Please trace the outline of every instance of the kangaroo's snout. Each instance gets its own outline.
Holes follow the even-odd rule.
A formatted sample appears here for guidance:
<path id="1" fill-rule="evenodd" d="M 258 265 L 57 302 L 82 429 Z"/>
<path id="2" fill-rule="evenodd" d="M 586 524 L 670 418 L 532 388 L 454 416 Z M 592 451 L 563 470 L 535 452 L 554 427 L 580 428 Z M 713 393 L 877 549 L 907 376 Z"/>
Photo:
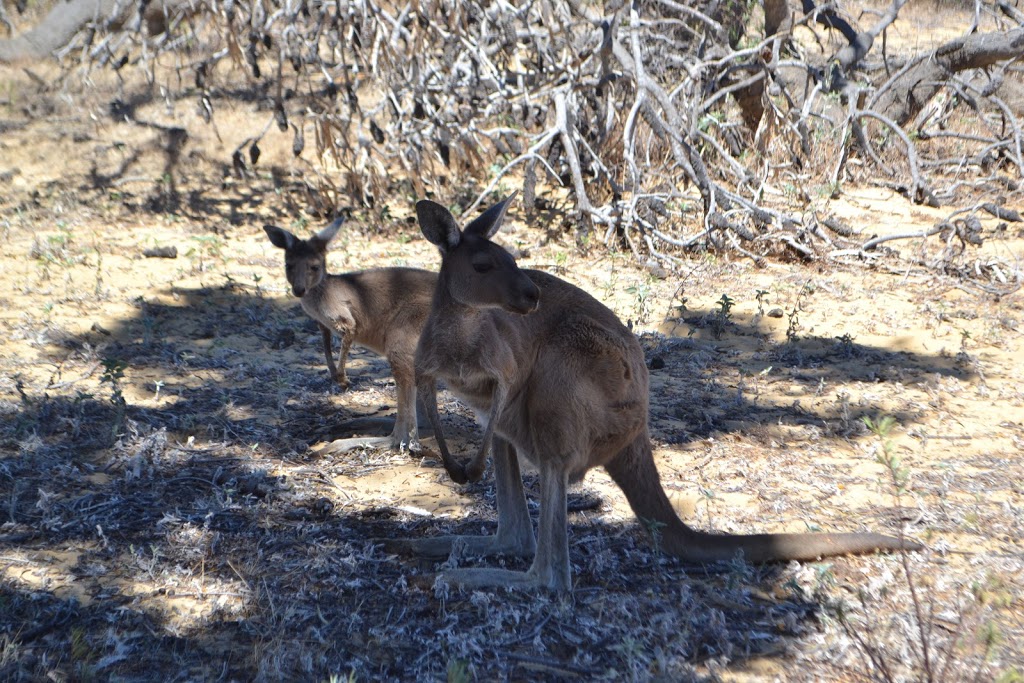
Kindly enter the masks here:
<path id="1" fill-rule="evenodd" d="M 520 290 L 518 300 L 518 312 L 524 314 L 531 313 L 537 310 L 541 305 L 541 288 L 534 284 L 535 281 L 527 280 L 529 287 L 524 287 Z"/>
<path id="2" fill-rule="evenodd" d="M 526 315 L 534 312 L 538 309 L 540 301 L 540 290 L 534 282 L 527 277 L 523 276 L 514 294 L 507 303 L 506 308 L 511 312 Z"/>
<path id="3" fill-rule="evenodd" d="M 296 285 L 292 287 L 292 289 L 294 296 L 302 298 L 306 292 L 306 288 L 300 285 Z"/>

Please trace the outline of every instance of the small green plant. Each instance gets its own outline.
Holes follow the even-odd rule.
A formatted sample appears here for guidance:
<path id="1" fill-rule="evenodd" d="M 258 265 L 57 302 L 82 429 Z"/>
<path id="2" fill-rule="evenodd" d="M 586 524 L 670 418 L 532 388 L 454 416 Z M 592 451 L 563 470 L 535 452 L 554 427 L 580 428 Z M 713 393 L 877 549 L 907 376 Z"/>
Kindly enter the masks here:
<path id="1" fill-rule="evenodd" d="M 102 361 L 104 370 L 100 378 L 101 384 L 109 384 L 111 388 L 110 402 L 114 410 L 114 416 L 112 421 L 110 437 L 111 444 L 116 440 L 124 424 L 126 412 L 126 401 L 124 397 L 121 382 L 124 377 L 124 373 L 127 368 L 127 363 L 120 359 L 107 358 Z"/>
<path id="2" fill-rule="evenodd" d="M 30 251 L 30 257 L 36 260 L 40 268 L 42 280 L 49 280 L 51 275 L 51 267 L 67 268 L 77 263 L 81 259 L 73 254 L 71 248 L 73 244 L 73 232 L 71 227 L 61 220 L 58 224 L 59 232 L 54 235 L 48 235 L 45 239 L 35 238 Z"/>
<path id="3" fill-rule="evenodd" d="M 18 661 L 22 647 L 21 643 L 15 638 L 5 634 L 6 635 L 0 636 L 0 666 L 6 667 L 12 663 Z M 0 610 L 7 609 L 7 601 L 0 597 Z"/>
<path id="4" fill-rule="evenodd" d="M 614 255 L 610 255 L 608 261 L 610 265 L 610 269 L 607 281 L 604 286 L 604 298 L 611 301 L 618 289 L 618 274 L 616 267 Z"/>
<path id="5" fill-rule="evenodd" d="M 123 398 L 120 383 L 124 376 L 124 372 L 127 368 L 127 363 L 120 359 L 104 358 L 102 362 L 104 370 L 100 379 L 101 383 L 110 384 L 112 388 L 112 392 L 111 403 L 123 402 Z"/>
<path id="6" fill-rule="evenodd" d="M 744 556 L 742 552 L 739 552 L 726 563 L 727 574 L 725 574 L 726 584 L 729 590 L 742 590 L 742 587 L 749 584 L 754 581 L 754 569 Z"/>
<path id="7" fill-rule="evenodd" d="M 448 683 L 469 683 L 472 679 L 469 664 L 465 659 L 457 658 L 453 658 L 449 660 L 447 667 L 447 679 Z"/>
<path id="8" fill-rule="evenodd" d="M 782 588 L 788 592 L 793 599 L 799 600 L 803 600 L 807 597 L 803 588 L 799 582 L 795 577 L 791 577 L 783 583 Z"/>
<path id="9" fill-rule="evenodd" d="M 716 339 L 720 339 L 731 319 L 731 311 L 736 301 L 724 293 L 721 298 L 715 303 L 719 308 L 712 321 L 712 332 Z"/>
<path id="10" fill-rule="evenodd" d="M 995 683 L 1024 683 L 1024 671 L 1015 667 L 1012 667 L 1000 673 L 995 679 Z"/>
<path id="11" fill-rule="evenodd" d="M 792 310 L 787 313 L 787 318 L 788 322 L 787 326 L 786 335 L 787 342 L 794 343 L 799 339 L 798 333 L 800 329 L 799 316 L 801 310 L 799 302 L 797 304 Z"/>
<path id="12" fill-rule="evenodd" d="M 577 247 L 585 254 L 589 252 L 593 241 L 591 232 L 578 232 L 576 239 Z"/>
<path id="13" fill-rule="evenodd" d="M 651 291 L 650 282 L 643 282 L 636 285 L 628 287 L 626 291 L 634 296 L 634 307 L 637 323 L 641 324 L 646 321 L 650 313 L 650 305 L 649 298 Z"/>
<path id="14" fill-rule="evenodd" d="M 71 654 L 72 660 L 81 665 L 89 664 L 95 658 L 95 652 L 86 639 L 87 633 L 86 629 L 79 627 L 73 627 L 70 636 Z"/>
<path id="15" fill-rule="evenodd" d="M 758 311 L 758 315 L 763 317 L 765 313 L 764 311 L 764 307 L 768 302 L 768 297 L 769 291 L 765 290 L 757 289 L 755 293 L 755 299 L 757 303 Z"/>
<path id="16" fill-rule="evenodd" d="M 103 261 L 102 252 L 98 243 L 94 242 L 93 248 L 96 256 L 94 295 L 96 299 L 103 299 L 103 273 L 102 269 L 103 265 Z"/>
<path id="17" fill-rule="evenodd" d="M 838 585 L 838 581 L 833 570 L 833 565 L 830 563 L 823 563 L 815 567 L 814 573 L 815 587 L 815 593 L 819 593 L 833 589 Z"/>
<path id="18" fill-rule="evenodd" d="M 912 630 L 905 633 L 909 652 L 913 653 L 912 660 L 905 661 L 878 642 L 878 628 L 867 615 L 871 607 L 866 589 L 857 592 L 864 614 L 858 619 L 847 605 L 841 602 L 834 606 L 835 614 L 845 633 L 852 638 L 864 660 L 866 670 L 862 678 L 889 683 L 905 680 L 939 683 L 945 681 L 980 680 L 984 665 L 998 647 L 1002 636 L 997 624 L 980 621 L 981 608 L 988 603 L 985 596 L 1003 594 L 1000 582 L 986 582 L 985 588 L 975 583 L 973 587 L 974 606 L 958 605 L 956 619 L 952 629 L 946 628 L 947 618 L 938 616 L 934 596 L 921 592 L 907 549 L 898 551 L 909 596 Z M 897 508 L 902 508 L 901 502 L 909 487 L 910 472 L 896 451 L 896 446 L 891 438 L 898 421 L 891 416 L 885 415 L 874 419 L 867 417 L 862 418 L 866 427 L 878 439 L 880 447 L 875 457 L 888 471 Z M 901 670 L 909 668 L 914 672 L 910 679 Z M 1013 672 L 1004 672 L 1011 676 L 1008 680 L 1014 681 Z M 897 537 L 903 539 L 901 528 Z M 987 591 L 990 584 L 994 591 Z"/>
<path id="19" fill-rule="evenodd" d="M 701 117 L 698 122 L 698 130 L 703 133 L 705 133 L 713 127 L 718 126 L 724 121 L 724 114 L 719 112 L 712 112 Z"/>
<path id="20" fill-rule="evenodd" d="M 67 248 L 71 245 L 73 236 L 71 227 L 63 221 L 59 221 L 58 224 L 59 233 L 56 235 L 47 236 L 47 243 L 52 249 L 61 254 L 66 254 Z"/>
<path id="21" fill-rule="evenodd" d="M 848 333 L 843 334 L 843 335 L 835 337 L 837 351 L 842 358 L 848 359 L 853 357 L 854 353 L 854 338 Z"/>
<path id="22" fill-rule="evenodd" d="M 961 345 L 960 350 L 964 353 L 967 349 L 967 343 L 972 337 L 971 333 L 965 329 L 960 330 L 961 341 Z"/>
<path id="23" fill-rule="evenodd" d="M 186 256 L 193 260 L 193 272 L 203 273 L 209 269 L 209 262 L 221 259 L 224 242 L 218 235 L 201 235 L 199 236 L 194 236 L 190 239 L 197 244 L 186 252 Z"/>
<path id="24" fill-rule="evenodd" d="M 799 316 L 804 310 L 804 301 L 806 297 L 812 294 L 815 290 L 814 286 L 809 282 L 803 285 L 798 293 L 797 297 L 792 309 L 787 312 L 788 323 L 786 333 L 787 342 L 794 343 L 799 339 L 799 333 L 801 329 Z"/>
<path id="25" fill-rule="evenodd" d="M 662 531 L 667 524 L 653 519 L 641 518 L 642 523 L 650 535 L 654 553 L 657 557 L 661 555 L 661 547 Z"/>
<path id="26" fill-rule="evenodd" d="M 611 649 L 620 653 L 624 659 L 628 669 L 633 674 L 633 678 L 638 673 L 646 668 L 644 661 L 648 659 L 644 644 L 639 640 L 631 636 L 627 636 L 617 645 L 611 646 Z"/>
<path id="27" fill-rule="evenodd" d="M 866 415 L 862 419 L 868 430 L 878 438 L 880 442 L 881 449 L 876 455 L 876 460 L 889 471 L 896 494 L 898 503 L 901 495 L 905 493 L 909 477 L 909 469 L 902 465 L 902 460 L 895 450 L 895 446 L 890 437 L 891 432 L 898 422 L 891 416 L 886 415 L 873 420 Z"/>

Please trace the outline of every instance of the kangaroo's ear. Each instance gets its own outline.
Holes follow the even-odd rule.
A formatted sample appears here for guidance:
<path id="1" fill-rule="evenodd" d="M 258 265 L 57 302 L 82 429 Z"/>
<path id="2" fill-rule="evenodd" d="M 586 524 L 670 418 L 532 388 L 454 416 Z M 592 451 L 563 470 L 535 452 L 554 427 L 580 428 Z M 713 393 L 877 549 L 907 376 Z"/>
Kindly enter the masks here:
<path id="1" fill-rule="evenodd" d="M 277 247 L 285 250 L 289 249 L 298 241 L 297 237 L 288 231 L 270 224 L 262 226 L 273 245 Z"/>
<path id="2" fill-rule="evenodd" d="M 345 216 L 340 216 L 314 236 L 310 241 L 317 243 L 317 246 L 324 249 L 336 235 L 341 227 L 346 221 Z"/>
<path id="3" fill-rule="evenodd" d="M 441 250 L 442 254 L 446 254 L 451 250 L 458 246 L 461 240 L 461 231 L 456 220 L 446 208 L 439 204 L 430 200 L 422 200 L 416 203 L 417 218 L 424 236 Z"/>
<path id="4" fill-rule="evenodd" d="M 517 195 L 518 191 L 515 191 L 500 202 L 491 207 L 465 227 L 465 232 L 483 237 L 489 239 L 498 231 L 502 223 L 508 207 Z"/>

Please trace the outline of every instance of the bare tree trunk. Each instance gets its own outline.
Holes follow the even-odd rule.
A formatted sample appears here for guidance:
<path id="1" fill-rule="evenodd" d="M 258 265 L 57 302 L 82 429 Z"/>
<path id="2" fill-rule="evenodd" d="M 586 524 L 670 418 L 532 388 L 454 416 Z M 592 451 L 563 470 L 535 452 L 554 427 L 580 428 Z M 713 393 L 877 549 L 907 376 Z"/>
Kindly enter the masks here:
<path id="1" fill-rule="evenodd" d="M 872 108 L 902 126 L 919 113 L 923 107 L 938 91 L 950 75 L 964 70 L 989 67 L 1004 61 L 1016 61 L 1024 58 L 1024 27 L 1008 31 L 974 34 L 960 38 L 945 44 L 883 88 L 872 104 Z"/>
<path id="2" fill-rule="evenodd" d="M 757 128 L 764 113 L 764 93 L 766 85 L 766 79 L 762 78 L 734 92 L 733 95 L 740 109 L 745 126 L 753 133 Z M 788 32 L 792 25 L 792 15 L 787 0 L 764 0 L 763 5 L 765 29 L 765 38 L 771 37 L 781 32 Z M 746 16 L 730 17 L 734 23 L 738 21 L 741 25 L 746 20 Z M 731 37 L 735 32 L 731 25 L 725 25 Z M 738 44 L 738 40 L 731 42 L 733 49 Z"/>
<path id="3" fill-rule="evenodd" d="M 792 14 L 787 0 L 764 0 L 763 4 L 765 36 L 770 37 L 782 32 L 788 31 L 791 27 L 792 21 Z"/>

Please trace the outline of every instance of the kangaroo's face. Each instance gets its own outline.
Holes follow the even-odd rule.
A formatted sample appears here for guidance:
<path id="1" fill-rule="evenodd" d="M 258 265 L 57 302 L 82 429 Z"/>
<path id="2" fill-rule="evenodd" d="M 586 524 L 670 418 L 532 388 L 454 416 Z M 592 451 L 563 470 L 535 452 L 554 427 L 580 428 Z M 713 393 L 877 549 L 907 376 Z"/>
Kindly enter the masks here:
<path id="1" fill-rule="evenodd" d="M 264 229 L 272 243 L 285 251 L 285 266 L 287 279 L 295 296 L 301 297 L 321 283 L 326 275 L 326 247 L 336 234 L 344 219 L 339 218 L 310 239 L 302 240 L 287 230 L 271 225 L 265 225 Z"/>
<path id="2" fill-rule="evenodd" d="M 318 285 L 323 281 L 326 268 L 326 251 L 307 240 L 300 240 L 294 247 L 287 250 L 285 254 L 285 262 L 286 278 L 295 296 L 301 297 Z"/>
<path id="3" fill-rule="evenodd" d="M 514 313 L 525 315 L 537 310 L 540 300 L 540 289 L 517 265 L 509 252 L 489 240 L 499 229 L 512 195 L 489 209 L 462 230 L 448 210 L 435 202 L 424 200 L 417 203 L 417 214 L 423 234 L 440 249 L 442 256 L 440 278 L 454 300 L 462 304 L 478 308 L 498 308 Z"/>
<path id="4" fill-rule="evenodd" d="M 535 311 L 539 307 L 540 290 L 532 280 L 520 269 L 511 255 L 502 247 L 479 235 L 464 232 L 459 245 L 443 257 L 442 270 L 445 274 L 449 292 L 457 302 L 477 308 L 500 308 L 509 312 L 524 315 Z"/>

